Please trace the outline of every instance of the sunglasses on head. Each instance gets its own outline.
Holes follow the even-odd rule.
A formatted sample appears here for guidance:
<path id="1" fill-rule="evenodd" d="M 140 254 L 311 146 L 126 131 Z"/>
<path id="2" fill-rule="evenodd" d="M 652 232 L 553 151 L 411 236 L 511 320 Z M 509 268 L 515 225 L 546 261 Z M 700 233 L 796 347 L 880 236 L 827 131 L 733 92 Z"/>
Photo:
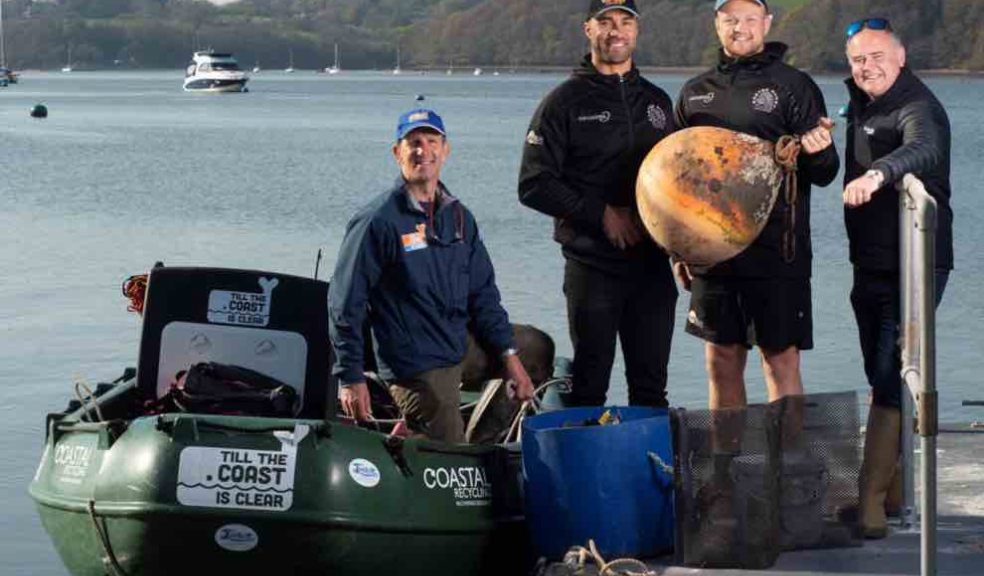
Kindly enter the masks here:
<path id="1" fill-rule="evenodd" d="M 867 18 L 855 21 L 848 25 L 846 29 L 846 38 L 849 39 L 867 27 L 867 29 L 882 31 L 892 31 L 892 30 L 889 20 L 884 18 Z"/>

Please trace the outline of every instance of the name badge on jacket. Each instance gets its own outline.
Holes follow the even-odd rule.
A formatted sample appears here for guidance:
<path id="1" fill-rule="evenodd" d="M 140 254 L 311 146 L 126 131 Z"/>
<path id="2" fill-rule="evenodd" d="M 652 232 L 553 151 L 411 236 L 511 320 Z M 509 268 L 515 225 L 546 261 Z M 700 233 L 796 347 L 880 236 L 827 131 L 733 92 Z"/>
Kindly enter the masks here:
<path id="1" fill-rule="evenodd" d="M 416 230 L 410 233 L 404 234 L 401 237 L 402 245 L 405 252 L 410 252 L 427 248 L 426 231 L 426 223 L 420 223 L 416 225 Z"/>

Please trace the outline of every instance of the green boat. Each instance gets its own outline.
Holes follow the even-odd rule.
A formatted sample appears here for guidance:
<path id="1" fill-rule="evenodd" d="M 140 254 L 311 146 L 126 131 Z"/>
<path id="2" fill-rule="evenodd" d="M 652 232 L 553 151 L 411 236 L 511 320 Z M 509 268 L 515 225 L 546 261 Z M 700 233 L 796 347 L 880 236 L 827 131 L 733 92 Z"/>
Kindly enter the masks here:
<path id="1" fill-rule="evenodd" d="M 69 572 L 77 576 L 232 574 L 309 574 L 350 576 L 388 574 L 519 574 L 529 565 L 528 540 L 522 510 L 519 445 L 453 445 L 398 436 L 357 426 L 335 416 L 336 385 L 330 374 L 331 352 L 327 332 L 327 283 L 288 275 L 238 270 L 160 267 L 149 273 L 138 366 L 113 382 L 82 392 L 66 411 L 48 414 L 44 452 L 30 488 L 43 524 Z M 276 378 L 297 390 L 296 413 L 286 417 L 192 413 L 159 409 L 177 369 L 206 360 L 236 364 Z"/>

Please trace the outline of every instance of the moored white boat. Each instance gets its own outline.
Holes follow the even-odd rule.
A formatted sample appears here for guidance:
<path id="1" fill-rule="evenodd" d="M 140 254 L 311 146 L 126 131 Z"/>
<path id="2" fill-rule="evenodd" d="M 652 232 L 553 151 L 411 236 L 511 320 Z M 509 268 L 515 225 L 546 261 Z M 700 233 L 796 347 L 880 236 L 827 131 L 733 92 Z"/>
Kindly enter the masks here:
<path id="1" fill-rule="evenodd" d="M 239 68 L 238 62 L 231 54 L 208 51 L 199 51 L 194 54 L 192 63 L 188 66 L 183 86 L 185 91 L 194 92 L 247 92 L 246 85 L 249 78 L 247 74 Z"/>
<path id="2" fill-rule="evenodd" d="M 339 74 L 340 70 L 338 51 L 338 45 L 336 42 L 334 45 L 334 58 L 333 65 L 329 67 L 325 68 L 325 72 L 331 75 Z"/>

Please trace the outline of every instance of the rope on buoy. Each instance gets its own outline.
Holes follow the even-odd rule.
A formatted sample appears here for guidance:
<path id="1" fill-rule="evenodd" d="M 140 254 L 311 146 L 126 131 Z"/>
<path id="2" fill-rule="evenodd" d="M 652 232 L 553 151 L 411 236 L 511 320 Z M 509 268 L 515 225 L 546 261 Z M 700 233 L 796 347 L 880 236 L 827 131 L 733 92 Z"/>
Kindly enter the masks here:
<path id="1" fill-rule="evenodd" d="M 801 136 L 784 135 L 775 143 L 774 156 L 775 160 L 784 171 L 784 197 L 786 201 L 786 208 L 783 216 L 784 220 L 781 244 L 782 257 L 786 263 L 790 263 L 795 259 L 796 253 L 795 226 L 795 205 L 797 201 L 798 190 L 797 167 L 798 158 L 802 149 Z M 835 126 L 834 122 L 826 118 L 821 118 L 818 126 L 830 132 Z"/>
<path id="2" fill-rule="evenodd" d="M 795 226 L 796 228 L 795 207 L 798 193 L 797 162 L 802 146 L 799 138 L 791 135 L 785 135 L 780 137 L 775 146 L 775 160 L 783 170 L 784 174 L 783 182 L 784 194 L 786 205 L 783 217 L 784 221 L 781 242 L 781 253 L 785 262 L 790 263 L 795 259 L 796 251 Z"/>

